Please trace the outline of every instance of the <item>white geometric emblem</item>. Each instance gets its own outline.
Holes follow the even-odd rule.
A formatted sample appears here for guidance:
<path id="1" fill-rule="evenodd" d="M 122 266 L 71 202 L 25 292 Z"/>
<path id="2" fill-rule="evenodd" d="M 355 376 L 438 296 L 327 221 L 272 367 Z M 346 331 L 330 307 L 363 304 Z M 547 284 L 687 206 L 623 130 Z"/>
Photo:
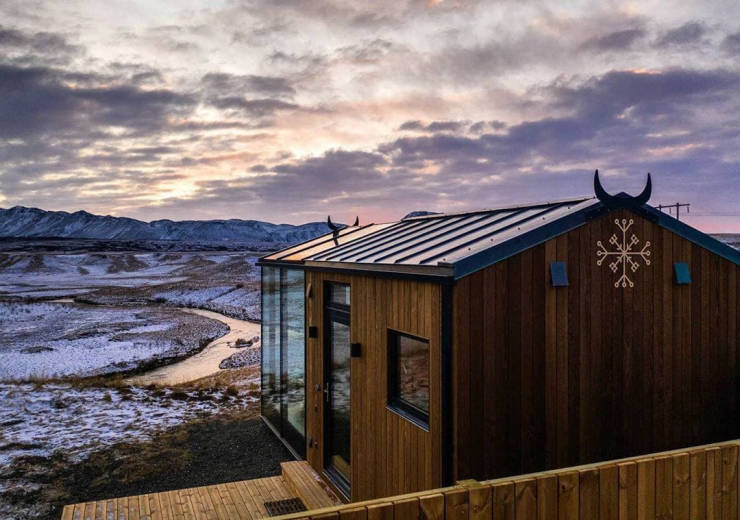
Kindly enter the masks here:
<path id="1" fill-rule="evenodd" d="M 597 265 L 601 266 L 604 261 L 609 258 L 613 259 L 608 264 L 610 269 L 616 274 L 621 266 L 621 275 L 618 280 L 614 283 L 614 287 L 634 287 L 634 283 L 627 275 L 627 271 L 628 265 L 631 272 L 636 272 L 640 265 L 640 259 L 644 262 L 646 266 L 650 266 L 650 241 L 646 242 L 641 250 L 633 250 L 634 247 L 638 245 L 640 241 L 633 233 L 628 242 L 627 237 L 627 231 L 634 223 L 633 219 L 621 219 L 623 220 L 615 219 L 614 221 L 621 231 L 621 241 L 615 232 L 608 241 L 616 250 L 607 250 L 600 240 L 597 243 L 598 249 L 596 253 L 598 258 Z"/>

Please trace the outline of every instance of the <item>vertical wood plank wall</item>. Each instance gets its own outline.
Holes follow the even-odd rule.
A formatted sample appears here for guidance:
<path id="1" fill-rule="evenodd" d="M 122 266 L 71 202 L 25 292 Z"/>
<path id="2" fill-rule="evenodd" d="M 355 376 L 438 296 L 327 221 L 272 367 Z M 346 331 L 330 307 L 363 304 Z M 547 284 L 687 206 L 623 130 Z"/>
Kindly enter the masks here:
<path id="1" fill-rule="evenodd" d="M 325 281 L 349 283 L 351 287 L 351 341 L 362 343 L 362 356 L 351 360 L 351 467 L 351 497 L 353 501 L 410 492 L 441 486 L 441 365 L 441 294 L 439 285 L 435 283 L 310 271 L 306 275 L 306 283 L 311 284 L 313 296 L 306 301 L 306 325 L 319 327 L 319 338 L 306 340 L 307 374 L 307 436 L 318 442 L 318 447 L 307 447 L 307 460 L 319 474 L 323 468 L 323 393 L 316 390 L 316 385 L 323 385 L 323 341 L 324 336 L 323 307 L 323 287 Z M 387 332 L 390 328 L 428 339 L 430 343 L 430 431 L 425 431 L 386 408 L 387 394 Z"/>
<path id="2" fill-rule="evenodd" d="M 377 500 L 287 515 L 277 520 L 377 519 L 382 518 L 401 520 L 435 519 L 440 520 L 621 520 L 662 519 L 685 520 L 737 520 L 740 513 L 738 506 L 740 465 L 738 450 L 740 440 L 721 444 L 691 448 L 678 452 L 650 454 L 646 456 L 514 477 L 480 482 L 470 481 L 452 487 L 428 490 L 410 495 L 384 498 Z"/>
<path id="3" fill-rule="evenodd" d="M 453 294 L 454 465 L 456 479 L 499 477 L 593 462 L 740 437 L 738 361 L 740 357 L 738 288 L 740 267 L 632 213 L 617 211 L 458 281 Z M 627 274 L 634 282 L 634 288 L 614 288 L 618 275 L 609 270 L 608 261 L 597 267 L 596 241 L 606 244 L 613 233 L 621 234 L 613 219 L 618 218 L 635 220 L 626 237 L 634 233 L 643 244 L 650 240 L 651 263 Z M 570 286 L 552 288 L 548 268 L 551 261 L 566 261 Z M 673 262 L 688 262 L 691 273 L 691 285 L 676 285 L 673 273 Z M 631 482 L 633 469 L 625 469 L 625 477 Z"/>

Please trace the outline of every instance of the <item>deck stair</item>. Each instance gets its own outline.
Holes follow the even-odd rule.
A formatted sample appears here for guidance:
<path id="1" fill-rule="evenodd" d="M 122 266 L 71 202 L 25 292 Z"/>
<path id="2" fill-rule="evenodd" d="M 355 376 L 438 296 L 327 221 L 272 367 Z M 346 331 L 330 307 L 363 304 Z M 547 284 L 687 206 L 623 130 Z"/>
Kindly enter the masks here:
<path id="1" fill-rule="evenodd" d="M 281 462 L 282 473 L 282 477 L 287 486 L 295 492 L 309 510 L 338 505 L 343 504 L 337 497 L 313 470 L 306 461 Z"/>

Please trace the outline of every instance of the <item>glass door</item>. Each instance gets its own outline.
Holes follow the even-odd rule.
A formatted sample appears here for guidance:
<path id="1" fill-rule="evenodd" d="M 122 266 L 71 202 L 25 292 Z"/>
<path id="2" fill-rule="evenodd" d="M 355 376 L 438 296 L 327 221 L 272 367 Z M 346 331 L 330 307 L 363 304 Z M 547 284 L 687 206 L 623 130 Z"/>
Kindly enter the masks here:
<path id="1" fill-rule="evenodd" d="M 324 360 L 325 366 L 324 396 L 325 400 L 324 433 L 325 439 L 324 466 L 328 474 L 339 488 L 349 496 L 351 470 L 350 373 L 350 330 L 349 285 L 330 283 L 326 285 L 325 310 L 326 327 Z"/>

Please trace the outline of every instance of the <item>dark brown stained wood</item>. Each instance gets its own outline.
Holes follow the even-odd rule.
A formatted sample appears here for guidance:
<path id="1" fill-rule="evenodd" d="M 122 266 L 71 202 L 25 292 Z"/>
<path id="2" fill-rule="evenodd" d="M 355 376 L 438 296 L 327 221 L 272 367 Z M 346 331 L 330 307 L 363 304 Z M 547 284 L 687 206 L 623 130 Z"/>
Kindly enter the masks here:
<path id="1" fill-rule="evenodd" d="M 589 519 L 599 519 L 599 471 L 596 469 L 589 470 L 583 470 L 579 472 L 579 488 L 580 492 L 579 503 L 579 518 L 584 520 Z"/>
<path id="2" fill-rule="evenodd" d="M 707 491 L 706 486 L 706 453 L 703 450 L 690 453 L 690 518 L 697 520 L 705 520 L 706 516 Z"/>
<path id="3" fill-rule="evenodd" d="M 492 510 L 493 514 L 492 516 L 493 520 L 515 520 L 515 488 L 512 482 L 495 484 L 492 488 L 493 506 Z"/>
<path id="4" fill-rule="evenodd" d="M 728 446 L 721 449 L 722 465 L 722 519 L 738 519 L 738 446 Z"/>
<path id="5" fill-rule="evenodd" d="M 358 508 L 353 508 L 340 511 L 339 516 L 340 520 L 363 520 L 367 519 L 367 510 L 363 506 Z"/>
<path id="6" fill-rule="evenodd" d="M 445 504 L 444 495 L 440 494 L 435 494 L 422 497 L 419 500 L 421 513 L 419 518 L 422 520 L 440 520 L 444 519 L 445 509 Z"/>
<path id="7" fill-rule="evenodd" d="M 445 492 L 445 518 L 448 520 L 467 520 L 468 518 L 469 505 L 468 500 L 468 489 L 457 489 L 451 491 Z"/>
<path id="8" fill-rule="evenodd" d="M 306 273 L 306 283 L 312 283 L 313 296 L 306 301 L 306 325 L 319 327 L 319 338 L 307 338 L 307 436 L 318 443 L 318 447 L 307 447 L 307 460 L 318 473 L 323 472 L 323 393 L 315 387 L 323 388 L 324 283 L 330 281 L 350 284 L 351 306 L 351 341 L 362 344 L 362 357 L 351 359 L 351 497 L 353 501 L 400 494 L 438 487 L 441 483 L 441 289 L 437 283 L 311 271 Z M 430 423 L 428 432 L 387 408 L 387 342 L 388 328 L 430 340 Z"/>
<path id="9" fill-rule="evenodd" d="M 655 518 L 655 463 L 653 459 L 643 459 L 637 461 L 637 516 L 638 520 L 651 520 Z"/>
<path id="10" fill-rule="evenodd" d="M 478 486 L 470 488 L 469 493 L 470 520 L 490 520 L 492 516 L 492 488 L 489 486 Z"/>
<path id="11" fill-rule="evenodd" d="M 558 487 L 557 476 L 552 475 L 537 477 L 537 496 L 538 500 L 537 507 L 537 520 L 545 520 L 557 518 L 558 506 L 558 497 L 557 499 Z"/>
<path id="12" fill-rule="evenodd" d="M 558 478 L 558 520 L 567 520 L 579 517 L 579 473 L 574 471 L 561 474 Z"/>
<path id="13" fill-rule="evenodd" d="M 707 520 L 716 520 L 721 519 L 722 509 L 722 465 L 721 452 L 719 448 L 706 450 L 706 462 L 707 478 L 706 482 Z"/>
<path id="14" fill-rule="evenodd" d="M 673 460 L 669 457 L 661 457 L 655 459 L 655 479 L 656 501 L 655 509 L 656 519 L 673 519 Z"/>
<path id="15" fill-rule="evenodd" d="M 311 515 L 311 520 L 334 520 L 339 518 L 339 514 L 336 512 L 331 512 L 329 513 L 325 513 L 312 516 Z"/>
<path id="16" fill-rule="evenodd" d="M 521 519 L 535 519 L 537 514 L 537 481 L 533 478 L 522 480 L 515 482 L 515 504 L 516 518 Z"/>
<path id="17" fill-rule="evenodd" d="M 619 516 L 620 520 L 637 520 L 637 470 L 635 462 L 626 462 L 618 465 L 619 491 Z"/>
<path id="18" fill-rule="evenodd" d="M 420 514 L 419 498 L 411 498 L 409 499 L 402 499 L 393 502 L 393 508 L 394 518 L 399 519 L 403 519 L 407 518 L 412 519 L 418 519 Z"/>
<path id="19" fill-rule="evenodd" d="M 740 346 L 737 297 L 740 267 L 627 210 L 619 210 L 461 279 L 453 288 L 453 323 L 454 479 L 503 477 L 726 440 L 740 436 L 740 379 L 737 371 Z M 634 287 L 614 287 L 622 269 L 614 273 L 606 262 L 597 266 L 597 240 L 614 249 L 609 240 L 612 234 L 622 237 L 615 220 L 633 222 L 625 237 L 637 236 L 639 249 L 649 241 L 650 266 L 639 260 L 637 271 L 627 270 Z M 552 261 L 566 262 L 570 286 L 553 288 L 548 269 Z M 693 282 L 685 286 L 674 283 L 674 262 L 688 262 Z"/>
<path id="20" fill-rule="evenodd" d="M 393 505 L 389 503 L 384 504 L 372 505 L 367 507 L 367 520 L 393 520 L 394 516 Z"/>
<path id="21" fill-rule="evenodd" d="M 600 491 L 599 516 L 600 520 L 617 520 L 619 513 L 618 507 L 619 491 L 618 469 L 616 465 L 610 465 L 599 468 L 599 487 Z"/>
<path id="22" fill-rule="evenodd" d="M 688 454 L 681 454 L 673 457 L 673 516 L 674 520 L 687 520 L 691 517 L 689 515 L 690 505 L 689 482 L 690 472 L 690 463 Z"/>

